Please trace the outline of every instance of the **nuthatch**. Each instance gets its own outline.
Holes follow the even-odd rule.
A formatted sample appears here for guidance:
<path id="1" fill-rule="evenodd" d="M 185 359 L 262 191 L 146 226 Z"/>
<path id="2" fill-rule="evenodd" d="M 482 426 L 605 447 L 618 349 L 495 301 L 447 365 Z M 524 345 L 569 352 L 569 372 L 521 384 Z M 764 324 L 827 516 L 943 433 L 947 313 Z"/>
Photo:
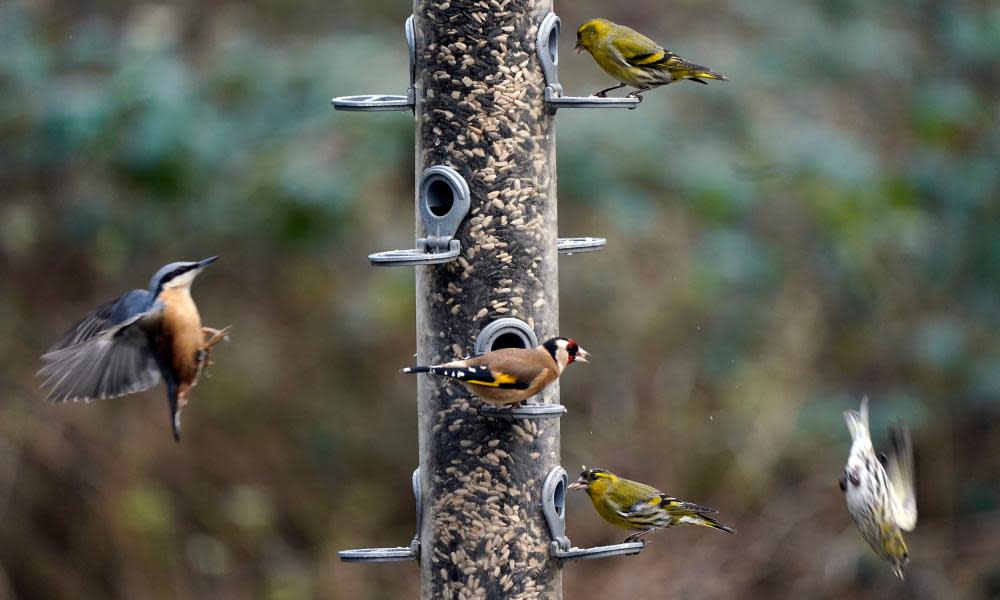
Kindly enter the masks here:
<path id="1" fill-rule="evenodd" d="M 588 362 L 589 354 L 571 339 L 556 336 L 533 349 L 507 348 L 493 351 L 477 357 L 437 365 L 402 368 L 401 373 L 426 373 L 458 380 L 472 393 L 484 401 L 497 406 L 518 404 L 539 393 L 549 385 L 557 380 L 567 366 L 575 361 Z"/>
<path id="2" fill-rule="evenodd" d="M 180 413 L 209 358 L 209 350 L 227 335 L 229 327 L 219 330 L 202 326 L 198 310 L 190 294 L 191 283 L 199 273 L 218 258 L 214 256 L 197 262 L 175 262 L 162 267 L 151 279 L 148 290 L 133 290 L 101 306 L 77 324 L 41 358 L 44 365 L 37 374 L 45 379 L 42 385 L 50 388 L 48 398 L 51 402 L 84 401 L 116 397 L 149 389 L 162 379 L 166 385 L 172 427 L 175 440 L 180 440 Z"/>

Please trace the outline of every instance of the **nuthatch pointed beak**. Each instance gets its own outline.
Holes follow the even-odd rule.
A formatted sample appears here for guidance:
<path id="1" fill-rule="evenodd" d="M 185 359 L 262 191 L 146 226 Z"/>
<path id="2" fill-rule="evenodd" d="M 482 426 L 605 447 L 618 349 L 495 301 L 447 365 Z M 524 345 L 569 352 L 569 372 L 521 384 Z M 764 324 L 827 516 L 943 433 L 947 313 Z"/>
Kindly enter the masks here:
<path id="1" fill-rule="evenodd" d="M 574 48 L 574 54 L 578 54 L 584 50 L 584 48 L 581 43 L 577 43 L 575 47 Z"/>
<path id="2" fill-rule="evenodd" d="M 578 480 L 572 483 L 567 487 L 570 489 L 586 489 L 588 486 L 588 482 L 581 476 Z"/>
<path id="3" fill-rule="evenodd" d="M 575 361 L 581 361 L 579 362 L 589 363 L 589 359 L 590 355 L 585 349 L 579 348 L 574 358 Z"/>
<path id="4" fill-rule="evenodd" d="M 200 261 L 199 260 L 198 266 L 199 270 L 203 269 L 212 263 L 218 260 L 219 256 L 213 256 Z"/>

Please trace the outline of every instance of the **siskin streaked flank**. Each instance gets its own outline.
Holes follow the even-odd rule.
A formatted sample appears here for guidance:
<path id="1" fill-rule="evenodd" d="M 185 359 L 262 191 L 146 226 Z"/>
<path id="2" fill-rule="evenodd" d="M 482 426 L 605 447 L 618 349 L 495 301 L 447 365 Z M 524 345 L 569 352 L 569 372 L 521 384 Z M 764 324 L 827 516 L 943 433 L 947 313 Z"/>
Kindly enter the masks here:
<path id="1" fill-rule="evenodd" d="M 839 484 L 845 496 L 849 512 L 863 537 L 878 555 L 889 562 L 894 573 L 901 579 L 909 559 L 908 550 L 901 531 L 912 531 L 916 525 L 917 515 L 915 493 L 912 443 L 908 429 L 902 424 L 890 429 L 891 447 L 889 455 L 885 457 L 886 467 L 880 462 L 873 447 L 869 429 L 868 398 L 863 397 L 859 411 L 849 410 L 843 414 L 853 440 L 849 457 Z"/>
<path id="2" fill-rule="evenodd" d="M 660 46 L 650 39 L 628 27 L 616 24 L 605 19 L 592 19 L 582 24 L 577 31 L 576 53 L 587 50 L 600 67 L 621 84 L 594 93 L 599 97 L 604 97 L 609 91 L 627 86 L 637 88 L 627 96 L 642 99 L 641 94 L 650 89 L 686 79 L 706 84 L 705 79 L 728 80 L 724 76 L 707 68 L 687 61 Z"/>
<path id="3" fill-rule="evenodd" d="M 708 515 L 719 513 L 715 509 L 679 500 L 667 495 L 648 485 L 622 478 L 604 469 L 584 467 L 578 480 L 570 485 L 570 489 L 585 489 L 597 513 L 608 522 L 619 527 L 638 532 L 627 537 L 624 542 L 632 542 L 655 530 L 684 524 L 699 525 L 731 533 L 736 531 Z"/>

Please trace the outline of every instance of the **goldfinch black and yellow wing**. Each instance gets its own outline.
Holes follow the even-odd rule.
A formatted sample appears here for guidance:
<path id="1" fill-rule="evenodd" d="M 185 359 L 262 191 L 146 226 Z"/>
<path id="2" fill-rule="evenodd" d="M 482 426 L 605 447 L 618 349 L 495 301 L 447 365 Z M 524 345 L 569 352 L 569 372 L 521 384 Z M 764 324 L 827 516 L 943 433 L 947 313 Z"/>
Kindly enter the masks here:
<path id="1" fill-rule="evenodd" d="M 489 365 L 478 365 L 459 369 L 454 369 L 444 375 L 466 383 L 490 387 L 495 387 L 503 389 L 527 389 L 531 382 L 522 380 L 516 375 L 501 368 L 496 368 Z"/>
<path id="2" fill-rule="evenodd" d="M 460 366 L 462 367 L 439 365 L 441 366 L 415 367 L 403 369 L 402 373 L 428 373 L 456 380 L 465 383 L 489 387 L 494 387 L 504 389 L 527 389 L 530 385 L 531 381 L 521 381 L 515 375 L 492 369 L 486 365 Z"/>

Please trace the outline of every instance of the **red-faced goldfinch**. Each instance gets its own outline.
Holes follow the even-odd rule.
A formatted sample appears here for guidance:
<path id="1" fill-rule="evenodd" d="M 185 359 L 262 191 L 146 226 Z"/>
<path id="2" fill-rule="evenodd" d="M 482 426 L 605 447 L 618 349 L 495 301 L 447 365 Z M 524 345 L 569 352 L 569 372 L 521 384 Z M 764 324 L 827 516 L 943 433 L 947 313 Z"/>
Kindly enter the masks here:
<path id="1" fill-rule="evenodd" d="M 401 373 L 427 373 L 460 381 L 472 393 L 485 402 L 499 406 L 518 404 L 539 393 L 559 378 L 567 366 L 575 361 L 588 362 L 589 354 L 572 339 L 555 337 L 532 349 L 521 349 L 509 348 L 493 351 L 477 357 L 437 365 L 402 368 Z"/>

